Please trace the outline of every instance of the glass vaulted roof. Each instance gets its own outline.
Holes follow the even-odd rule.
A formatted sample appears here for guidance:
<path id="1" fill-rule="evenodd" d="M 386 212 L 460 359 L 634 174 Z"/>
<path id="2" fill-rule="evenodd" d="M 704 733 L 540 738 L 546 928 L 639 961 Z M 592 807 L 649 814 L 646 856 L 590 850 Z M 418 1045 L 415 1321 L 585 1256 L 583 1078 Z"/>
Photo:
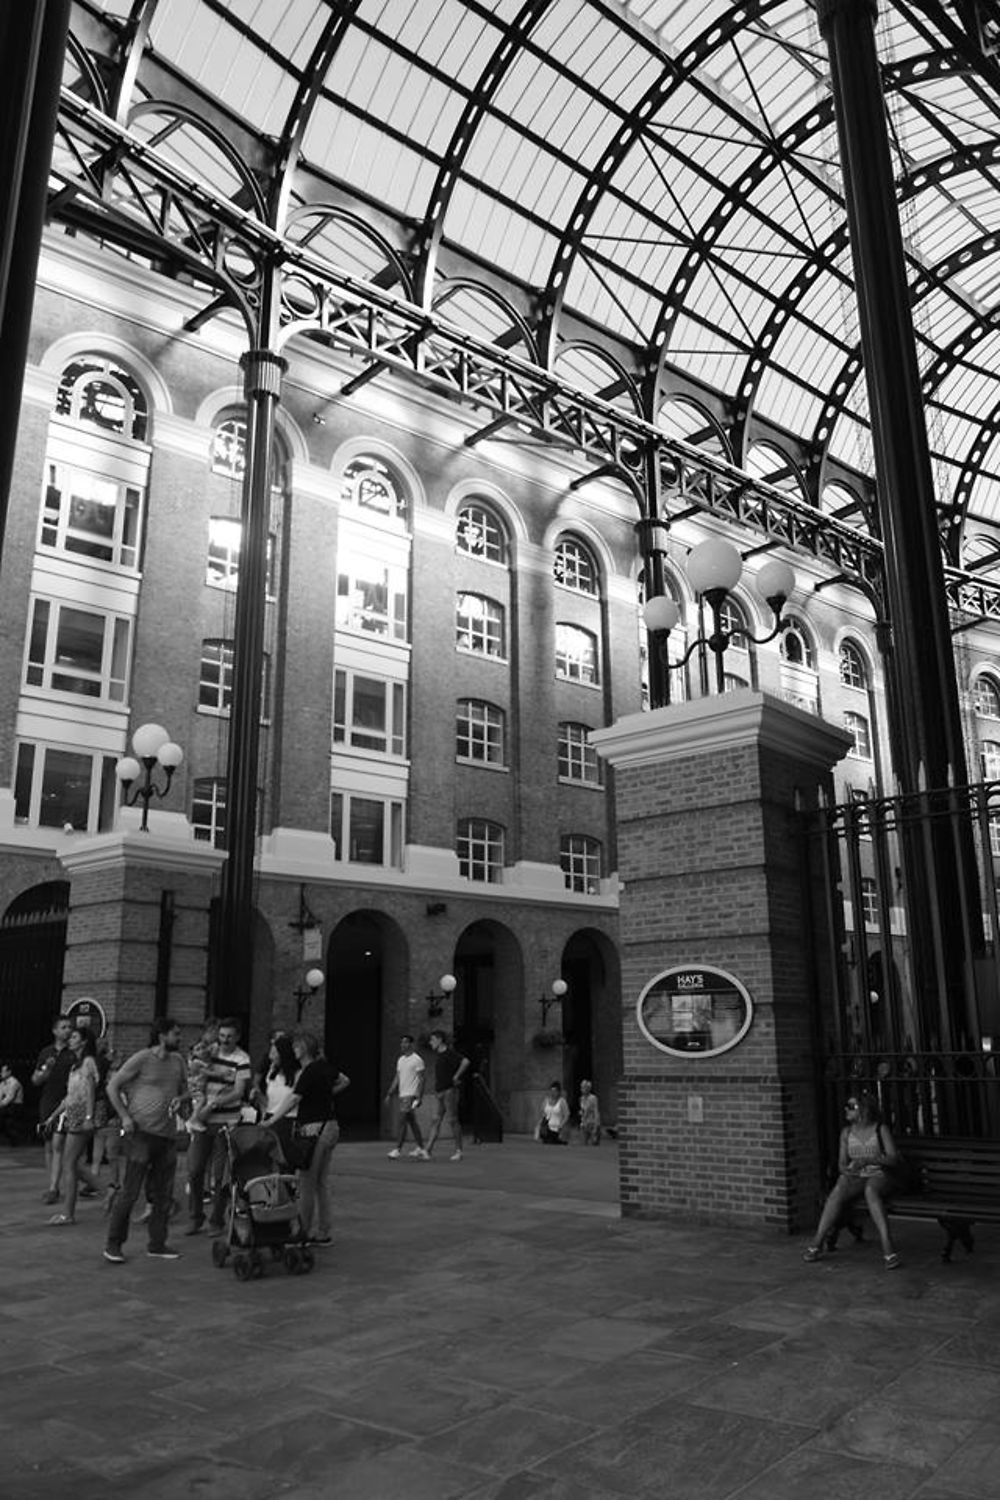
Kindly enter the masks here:
<path id="1" fill-rule="evenodd" d="M 743 468 L 761 441 L 791 457 L 805 500 L 819 507 L 827 487 L 871 470 L 871 438 L 826 45 L 806 0 L 161 0 L 78 0 L 73 9 L 62 118 L 53 171 L 55 214 L 128 245 L 130 223 L 174 238 L 189 276 L 211 258 L 207 222 L 224 207 L 243 216 L 247 265 L 255 252 L 248 221 L 391 298 L 441 313 L 476 337 L 622 405 L 633 399 L 650 422 L 643 372 L 658 369 L 654 405 L 680 394 L 713 415 L 693 435 Z M 882 0 L 876 30 L 936 484 L 954 565 L 968 542 L 1000 526 L 1000 26 L 987 0 Z M 148 150 L 130 173 L 106 173 L 113 133 Z M 182 190 L 160 197 L 158 214 L 139 202 L 166 172 Z M 102 208 L 80 207 L 99 181 Z"/>

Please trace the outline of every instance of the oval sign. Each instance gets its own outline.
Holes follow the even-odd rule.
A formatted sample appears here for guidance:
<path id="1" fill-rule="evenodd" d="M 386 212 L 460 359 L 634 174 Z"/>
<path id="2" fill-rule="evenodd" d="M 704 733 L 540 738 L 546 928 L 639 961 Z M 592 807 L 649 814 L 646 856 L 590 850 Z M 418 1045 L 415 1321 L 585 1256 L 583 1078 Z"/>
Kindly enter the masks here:
<path id="1" fill-rule="evenodd" d="M 637 1019 L 641 1032 L 653 1046 L 674 1056 L 716 1056 L 737 1045 L 746 1034 L 752 1022 L 753 1002 L 744 985 L 729 972 L 697 965 L 675 967 L 657 975 L 645 986 L 637 1003 Z"/>
<path id="2" fill-rule="evenodd" d="M 103 1008 L 97 1000 L 89 997 L 83 997 L 71 1003 L 64 1012 L 75 1025 L 86 1025 L 97 1039 L 105 1035 L 107 1028 L 106 1016 Z"/>

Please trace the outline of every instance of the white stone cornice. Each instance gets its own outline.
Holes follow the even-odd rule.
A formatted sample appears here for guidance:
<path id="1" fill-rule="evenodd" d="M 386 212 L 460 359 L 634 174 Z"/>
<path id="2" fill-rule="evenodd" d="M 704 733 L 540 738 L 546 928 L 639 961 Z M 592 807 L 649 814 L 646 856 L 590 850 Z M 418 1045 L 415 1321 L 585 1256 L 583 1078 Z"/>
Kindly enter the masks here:
<path id="1" fill-rule="evenodd" d="M 625 717 L 612 726 L 591 732 L 590 741 L 599 755 L 616 767 L 650 765 L 693 755 L 715 754 L 729 749 L 753 745 L 784 754 L 826 772 L 846 755 L 854 740 L 846 732 L 776 697 L 746 689 L 703 698 Z"/>
<path id="2" fill-rule="evenodd" d="M 198 460 L 207 467 L 210 459 L 213 434 L 198 422 L 159 409 L 154 415 L 152 426 L 152 444 L 154 451 L 165 450 Z"/>
<path id="3" fill-rule="evenodd" d="M 60 850 L 58 856 L 63 867 L 72 874 L 95 871 L 107 871 L 139 865 L 174 871 L 181 871 L 214 877 L 225 862 L 226 854 L 205 841 L 185 840 L 138 830 L 129 829 L 90 837 L 78 835 L 71 848 Z"/>

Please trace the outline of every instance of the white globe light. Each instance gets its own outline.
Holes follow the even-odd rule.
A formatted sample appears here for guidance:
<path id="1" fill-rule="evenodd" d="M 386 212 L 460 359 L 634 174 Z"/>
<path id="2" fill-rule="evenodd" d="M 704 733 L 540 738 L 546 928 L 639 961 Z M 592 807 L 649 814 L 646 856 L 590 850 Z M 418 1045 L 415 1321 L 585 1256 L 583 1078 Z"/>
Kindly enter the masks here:
<path id="1" fill-rule="evenodd" d="M 723 538 L 710 538 L 692 548 L 688 556 L 686 570 L 689 582 L 696 593 L 703 594 L 711 590 L 720 589 L 727 592 L 734 588 L 742 573 L 742 560 L 737 548 Z"/>
<path id="2" fill-rule="evenodd" d="M 174 770 L 182 763 L 184 756 L 182 748 L 169 740 L 160 746 L 157 757 L 161 766 L 167 769 Z"/>
<path id="3" fill-rule="evenodd" d="M 141 769 L 139 761 L 132 757 L 124 756 L 116 763 L 115 773 L 118 780 L 124 783 L 129 783 L 133 781 L 139 776 Z"/>
<path id="4" fill-rule="evenodd" d="M 770 559 L 759 571 L 756 581 L 757 590 L 765 600 L 780 599 L 783 603 L 790 597 L 795 585 L 795 574 L 791 566 L 780 559 Z"/>
<path id="5" fill-rule="evenodd" d="M 141 725 L 134 733 L 132 739 L 132 746 L 137 756 L 142 760 L 156 758 L 162 746 L 169 741 L 168 731 L 161 725 L 153 723 Z"/>
<path id="6" fill-rule="evenodd" d="M 321 987 L 324 982 L 325 976 L 322 970 L 316 968 L 308 970 L 305 976 L 305 982 L 309 989 L 314 991 Z"/>
<path id="7" fill-rule="evenodd" d="M 565 996 L 568 990 L 568 986 L 567 982 L 560 978 L 554 980 L 551 987 L 553 995 L 556 999 L 560 999 Z"/>
<path id="8" fill-rule="evenodd" d="M 457 978 L 448 972 L 440 977 L 439 984 L 442 992 L 447 996 L 454 992 L 457 986 Z"/>
<path id="9" fill-rule="evenodd" d="M 642 613 L 647 630 L 651 632 L 663 631 L 668 632 L 676 626 L 680 618 L 680 610 L 675 600 L 667 595 L 655 595 L 645 602 Z"/>

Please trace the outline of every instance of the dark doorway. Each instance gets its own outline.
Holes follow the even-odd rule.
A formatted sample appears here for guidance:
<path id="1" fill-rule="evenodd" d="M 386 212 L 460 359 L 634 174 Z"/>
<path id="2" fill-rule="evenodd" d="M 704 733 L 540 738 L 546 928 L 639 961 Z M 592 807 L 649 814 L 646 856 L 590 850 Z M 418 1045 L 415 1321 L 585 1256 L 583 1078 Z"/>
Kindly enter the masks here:
<path id="1" fill-rule="evenodd" d="M 36 885 L 13 900 L 0 921 L 0 1053 L 24 1084 L 29 1077 L 39 1050 L 51 1040 L 51 1023 L 61 1010 L 63 972 L 70 887 L 68 882 L 56 881 Z"/>
<path id="2" fill-rule="evenodd" d="M 622 1064 L 620 1001 L 617 963 L 613 947 L 605 936 L 593 930 L 580 930 L 569 939 L 563 951 L 561 974 L 568 987 L 562 1005 L 565 1043 L 563 1051 L 563 1083 L 575 1114 L 579 1098 L 581 1079 L 590 1079 L 598 1096 L 603 1117 L 606 1122 L 617 1118 L 617 1086 Z"/>
<path id="3" fill-rule="evenodd" d="M 329 944 L 324 1046 L 328 1056 L 351 1080 L 351 1086 L 337 1097 L 337 1114 L 343 1129 L 354 1138 L 378 1137 L 380 1130 L 380 1105 L 385 1082 L 381 1077 L 383 970 L 383 929 L 377 916 L 369 913 L 353 913 L 336 927 Z"/>

